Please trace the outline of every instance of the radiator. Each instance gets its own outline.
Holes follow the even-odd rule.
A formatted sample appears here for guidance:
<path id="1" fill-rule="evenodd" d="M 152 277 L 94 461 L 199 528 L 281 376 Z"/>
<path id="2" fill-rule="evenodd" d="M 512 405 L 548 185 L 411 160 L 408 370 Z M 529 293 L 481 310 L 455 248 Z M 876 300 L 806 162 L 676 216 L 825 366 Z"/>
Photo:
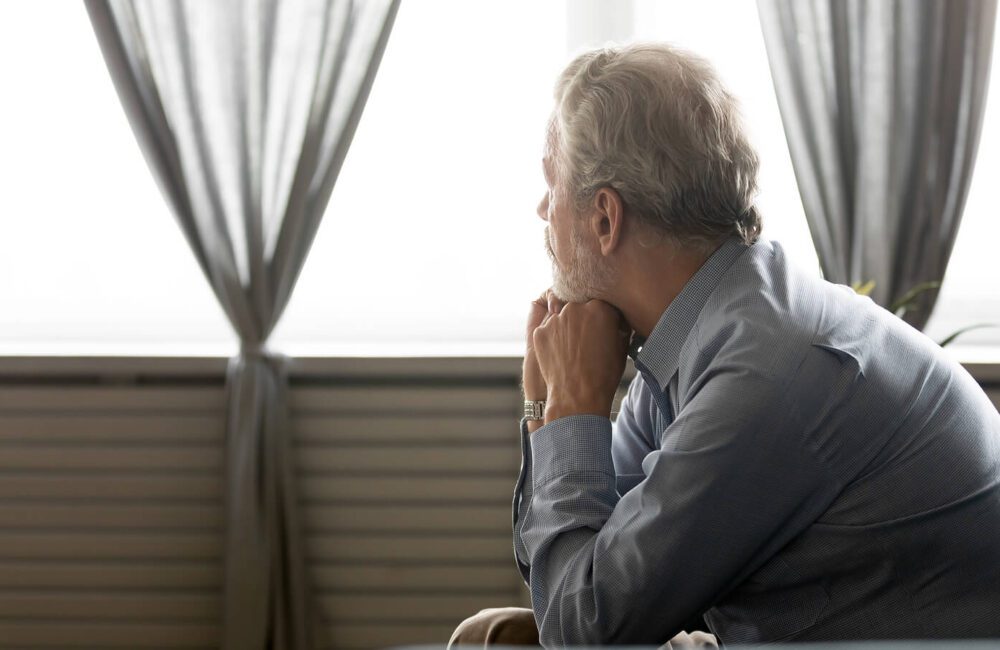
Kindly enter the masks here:
<path id="1" fill-rule="evenodd" d="M 108 362 L 52 362 L 42 372 L 25 363 L 0 367 L 0 643 L 0 647 L 151 648 L 217 648 L 220 641 L 224 407 L 223 360 L 186 375 L 184 360 L 129 360 L 126 371 L 104 372 Z M 331 648 L 343 649 L 446 642 L 455 625 L 481 608 L 530 603 L 512 556 L 510 504 L 519 462 L 518 359 L 437 362 L 380 360 L 318 361 L 293 378 L 290 398 L 291 424 L 309 570 Z M 1000 365 L 969 368 L 1000 406 Z"/>

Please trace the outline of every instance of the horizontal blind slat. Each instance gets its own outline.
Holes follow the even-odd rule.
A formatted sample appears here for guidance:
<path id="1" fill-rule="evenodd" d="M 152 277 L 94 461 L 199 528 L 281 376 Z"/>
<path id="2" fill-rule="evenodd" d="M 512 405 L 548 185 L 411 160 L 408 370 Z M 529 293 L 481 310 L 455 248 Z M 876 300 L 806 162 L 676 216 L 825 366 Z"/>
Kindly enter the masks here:
<path id="1" fill-rule="evenodd" d="M 70 648 L 98 647 L 111 648 L 161 648 L 166 645 L 179 648 L 198 648 L 208 646 L 217 646 L 220 642 L 220 630 L 217 624 L 191 624 L 187 623 L 165 624 L 109 623 L 70 623 L 51 621 L 17 622 L 0 621 L 0 637 L 5 644 L 31 646 L 58 646 Z"/>
<path id="2" fill-rule="evenodd" d="M 318 477 L 305 477 L 300 480 L 302 497 L 308 502 L 326 500 L 387 503 L 402 503 L 436 501 L 459 502 L 467 501 L 478 502 L 509 503 L 512 497 L 516 475 L 509 478 L 466 478 L 444 477 L 396 478 L 376 476 L 364 478 Z"/>
<path id="3" fill-rule="evenodd" d="M 340 386 L 334 387 L 294 387 L 290 392 L 289 402 L 291 410 L 298 413 L 362 412 L 383 413 L 435 413 L 493 415 L 509 413 L 516 414 L 520 403 L 517 394 L 508 387 L 469 387 L 453 386 L 443 387 L 403 386 L 371 387 Z"/>
<path id="4" fill-rule="evenodd" d="M 202 503 L 177 505 L 168 505 L 148 503 L 103 505 L 87 503 L 72 505 L 47 503 L 27 504 L 5 504 L 0 501 L 0 528 L 34 527 L 41 528 L 111 528 L 124 529 L 217 528 L 221 526 L 223 514 L 221 505 L 211 505 Z"/>
<path id="5" fill-rule="evenodd" d="M 204 412 L 225 413 L 225 393 L 223 388 L 212 386 L 184 387 L 142 386 L 102 387 L 53 385 L 55 386 L 0 386 L 0 412 L 12 412 L 41 410 L 47 412 L 63 411 L 86 412 L 144 412 L 155 411 Z"/>
<path id="6" fill-rule="evenodd" d="M 377 595 L 320 596 L 319 601 L 320 609 L 324 618 L 331 621 L 356 622 L 367 621 L 374 622 L 397 623 L 451 620 L 458 622 L 484 608 L 511 606 L 512 595 L 508 590 L 489 593 L 458 595 Z"/>
<path id="7" fill-rule="evenodd" d="M 422 537 L 402 539 L 390 536 L 378 537 L 358 535 L 306 535 L 307 554 L 311 559 L 339 561 L 388 560 L 407 560 L 414 561 L 427 560 L 460 561 L 513 561 L 512 541 L 505 536 L 473 537 L 448 536 L 444 537 Z"/>
<path id="8" fill-rule="evenodd" d="M 0 531 L 0 558 L 9 559 L 150 559 L 184 559 L 195 560 L 220 558 L 222 549 L 222 535 L 209 533 L 172 534 L 66 533 L 28 533 Z"/>
<path id="9" fill-rule="evenodd" d="M 48 470 L 57 469 L 80 470 L 179 470 L 190 472 L 199 470 L 219 474 L 223 468 L 222 448 L 184 447 L 179 442 L 176 446 L 150 449 L 120 448 L 107 444 L 100 447 L 64 445 L 42 447 L 6 445 L 0 448 L 0 472 L 7 470 Z"/>
<path id="10" fill-rule="evenodd" d="M 144 443 L 179 444 L 189 443 L 222 445 L 225 427 L 222 408 L 217 414 L 188 415 L 179 413 L 131 414 L 62 414 L 51 412 L 28 415 L 14 415 L 0 411 L 0 442 L 67 443 L 123 443 L 140 444 Z"/>
<path id="11" fill-rule="evenodd" d="M 222 562 L 199 560 L 188 562 L 158 562 L 154 559 L 146 562 L 121 562 L 118 557 L 105 561 L 54 560 L 51 556 L 37 560 L 10 561 L 6 558 L 0 565 L 0 588 L 7 589 L 53 588 L 128 589 L 176 589 L 181 588 L 222 590 Z"/>
<path id="12" fill-rule="evenodd" d="M 499 591 L 503 589 L 512 590 L 519 585 L 521 579 L 514 566 L 512 555 L 509 566 L 388 566 L 316 566 L 311 571 L 317 589 L 323 591 L 349 590 L 353 592 L 375 591 L 404 593 L 408 591 L 428 592 L 437 590 L 472 591 L 482 590 Z"/>
<path id="13" fill-rule="evenodd" d="M 98 499 L 141 501 L 148 499 L 186 499 L 200 501 L 220 499 L 222 494 L 222 476 L 164 476 L 160 475 L 138 476 L 112 476 L 92 474 L 75 475 L 67 472 L 61 475 L 0 475 L 0 495 L 5 498 L 76 500 L 84 501 Z"/>
<path id="14" fill-rule="evenodd" d="M 519 439 L 518 420 L 515 416 L 496 416 L 484 415 L 472 416 L 451 414 L 395 416 L 376 411 L 369 414 L 348 416 L 339 414 L 303 415 L 293 411 L 291 421 L 295 439 L 299 444 L 356 442 L 373 443 L 385 442 L 402 444 L 423 442 L 428 440 L 462 442 L 506 442 Z"/>
<path id="15" fill-rule="evenodd" d="M 324 473 L 335 476 L 342 472 L 369 472 L 373 475 L 397 472 L 442 473 L 454 471 L 497 472 L 513 472 L 520 462 L 520 453 L 509 445 L 505 447 L 466 448 L 454 448 L 443 446 L 426 446 L 419 448 L 402 448 L 374 449 L 356 448 L 326 449 L 300 445 L 295 454 L 298 470 L 308 473 Z"/>
<path id="16" fill-rule="evenodd" d="M 221 595 L 183 595 L 148 593 L 113 594 L 99 593 L 61 593 L 53 591 L 48 593 L 0 592 L 0 619 L 89 619 L 95 621 L 106 619 L 125 621 L 132 619 L 151 621 L 189 620 L 215 623 L 221 614 Z"/>
<path id="17" fill-rule="evenodd" d="M 303 516 L 307 529 L 315 532 L 360 530 L 365 531 L 430 531 L 441 530 L 479 532 L 511 533 L 511 508 L 509 504 L 490 506 L 448 506 L 444 507 L 422 506 L 401 507 L 397 506 L 382 507 L 374 506 L 309 506 L 303 509 Z"/>

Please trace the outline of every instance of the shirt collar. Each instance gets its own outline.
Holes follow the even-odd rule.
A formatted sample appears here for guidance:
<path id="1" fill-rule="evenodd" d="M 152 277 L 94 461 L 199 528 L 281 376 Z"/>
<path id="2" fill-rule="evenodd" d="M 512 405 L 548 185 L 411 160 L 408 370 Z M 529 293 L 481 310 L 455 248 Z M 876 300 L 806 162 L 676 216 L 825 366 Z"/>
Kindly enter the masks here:
<path id="1" fill-rule="evenodd" d="M 703 307 L 723 276 L 748 246 L 739 238 L 731 237 L 722 244 L 687 282 L 682 290 L 668 306 L 647 338 L 643 340 L 638 334 L 634 334 L 630 343 L 629 356 L 633 358 L 637 366 L 650 372 L 663 391 L 677 369 L 680 350 L 688 337 Z"/>

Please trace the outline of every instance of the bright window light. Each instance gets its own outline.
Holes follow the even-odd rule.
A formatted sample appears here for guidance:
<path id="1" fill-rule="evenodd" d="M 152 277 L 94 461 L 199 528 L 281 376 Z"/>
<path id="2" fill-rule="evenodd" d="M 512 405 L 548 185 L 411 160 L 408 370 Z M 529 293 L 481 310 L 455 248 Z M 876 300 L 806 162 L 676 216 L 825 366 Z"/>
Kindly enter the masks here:
<path id="1" fill-rule="evenodd" d="M 998 326 L 968 332 L 955 341 L 953 353 L 956 357 L 967 360 L 995 361 L 1000 354 L 1000 258 L 995 252 L 996 243 L 1000 238 L 1000 211 L 997 207 L 995 183 L 1000 176 L 1000 24 L 997 25 L 985 115 L 975 167 L 958 235 L 933 314 L 925 329 L 928 335 L 939 341 L 960 328 L 985 323 Z"/>
<path id="2" fill-rule="evenodd" d="M 233 333 L 153 179 L 121 107 L 82 2 L 0 2 L 0 76 L 5 88 L 0 108 L 0 203 L 0 354 L 64 353 L 68 354 L 220 351 L 235 349 Z"/>
<path id="3" fill-rule="evenodd" d="M 286 314 L 271 340 L 275 348 L 294 354 L 335 355 L 520 354 L 528 302 L 549 285 L 550 269 L 535 208 L 545 187 L 539 162 L 555 77 L 574 49 L 589 43 L 598 20 L 580 28 L 578 12 L 600 10 L 601 0 L 566 2 L 432 0 L 403 2 L 368 103 L 319 231 Z M 235 338 L 149 172 L 113 88 L 82 3 L 0 3 L 0 74 L 6 85 L 0 115 L 0 173 L 5 180 L 0 215 L 0 354 L 228 354 L 236 349 Z M 818 273 L 781 126 L 754 4 L 740 0 L 636 0 L 632 5 L 632 38 L 672 41 L 709 58 L 740 101 L 749 133 L 761 156 L 760 197 L 766 236 L 782 242 L 795 262 Z M 966 323 L 1000 320 L 1000 259 L 985 250 L 1000 234 L 989 194 L 989 179 L 1000 173 L 1000 99 L 990 97 L 977 167 L 963 225 L 930 332 L 937 337 Z M 1000 349 L 1000 329 L 968 334 L 966 343 Z M 621 38 L 630 27 L 608 20 L 609 38 Z M 1000 63 L 993 66 L 992 87 L 997 88 Z"/>
<path id="4" fill-rule="evenodd" d="M 420 106 L 403 121 L 398 110 L 412 94 L 413 62 L 430 49 L 437 57 L 450 31 L 440 20 L 441 33 L 408 32 L 404 21 L 398 25 L 328 213 L 279 333 L 282 349 L 313 350 L 362 343 L 367 350 L 384 349 L 454 353 L 470 350 L 517 354 L 523 350 L 523 323 L 528 304 L 550 281 L 550 266 L 541 244 L 544 225 L 533 213 L 543 187 L 540 165 L 543 128 L 552 106 L 552 87 L 559 70 L 577 50 L 603 44 L 602 26 L 610 39 L 665 39 L 709 57 L 730 89 L 739 97 L 748 130 L 761 158 L 759 205 L 765 216 L 765 234 L 784 243 L 792 260 L 818 273 L 818 264 L 795 184 L 760 32 L 745 27 L 757 21 L 754 3 L 726 2 L 728 21 L 719 21 L 719 3 L 635 2 L 631 25 L 622 25 L 622 2 L 590 0 L 548 10 L 547 15 L 520 28 L 520 48 L 512 50 L 504 33 L 521 20 L 507 11 L 484 12 L 482 6 L 448 5 L 448 12 L 459 9 L 472 28 L 458 37 L 457 48 L 480 49 L 480 56 L 455 63 L 463 82 L 457 87 L 446 75 L 433 82 L 431 95 L 452 95 L 447 105 Z M 437 147 L 441 157 L 428 164 L 421 161 Z M 383 179 L 391 185 L 380 193 L 370 189 Z M 338 284 L 337 277 L 351 277 L 348 285 Z M 500 23 L 504 28 L 491 31 L 486 26 Z M 423 4 L 409 10 L 427 12 Z"/>
<path id="5" fill-rule="evenodd" d="M 544 223 L 534 213 L 545 187 L 541 169 L 542 146 L 555 77 L 566 61 L 564 2 L 436 2 L 403 2 L 366 108 L 328 209 L 275 340 L 278 348 L 299 354 L 522 354 L 524 321 L 529 303 L 550 285 L 550 268 L 543 244 Z"/>

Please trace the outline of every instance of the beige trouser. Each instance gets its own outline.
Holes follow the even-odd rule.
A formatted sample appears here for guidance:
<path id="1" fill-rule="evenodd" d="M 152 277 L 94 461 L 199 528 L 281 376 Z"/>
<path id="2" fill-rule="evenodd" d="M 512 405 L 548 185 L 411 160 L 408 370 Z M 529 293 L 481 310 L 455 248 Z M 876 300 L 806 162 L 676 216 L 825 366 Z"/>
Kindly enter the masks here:
<path id="1" fill-rule="evenodd" d="M 449 649 L 456 645 L 472 645 L 485 647 L 492 645 L 539 645 L 539 637 L 533 613 L 531 609 L 517 607 L 488 608 L 463 621 L 454 631 L 448 645 Z M 662 646 L 660 650 L 670 650 L 674 648 L 704 647 L 719 648 L 714 636 L 705 632 L 696 631 L 690 633 L 682 632 Z"/>
<path id="2" fill-rule="evenodd" d="M 477 646 L 502 645 L 522 645 L 539 646 L 539 637 L 532 609 L 515 607 L 485 609 L 461 622 L 452 635 L 448 647 L 455 645 L 473 645 Z"/>

